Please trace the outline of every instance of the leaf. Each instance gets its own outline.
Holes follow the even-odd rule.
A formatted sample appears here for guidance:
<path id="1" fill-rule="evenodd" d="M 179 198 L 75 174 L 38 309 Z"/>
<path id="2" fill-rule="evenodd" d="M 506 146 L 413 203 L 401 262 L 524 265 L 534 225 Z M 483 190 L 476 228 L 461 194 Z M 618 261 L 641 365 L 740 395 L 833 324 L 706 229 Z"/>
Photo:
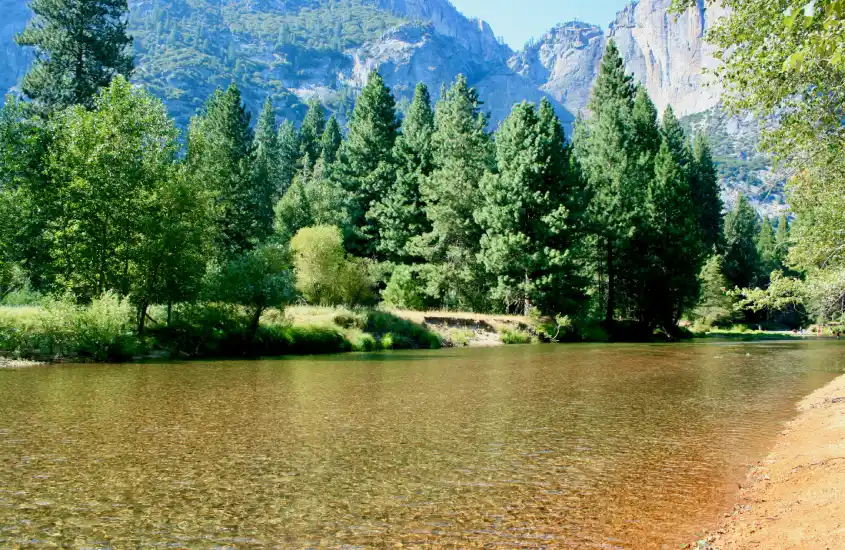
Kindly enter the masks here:
<path id="1" fill-rule="evenodd" d="M 805 62 L 806 55 L 804 51 L 799 51 L 792 54 L 784 61 L 783 66 L 783 71 L 788 72 L 796 69 Z"/>

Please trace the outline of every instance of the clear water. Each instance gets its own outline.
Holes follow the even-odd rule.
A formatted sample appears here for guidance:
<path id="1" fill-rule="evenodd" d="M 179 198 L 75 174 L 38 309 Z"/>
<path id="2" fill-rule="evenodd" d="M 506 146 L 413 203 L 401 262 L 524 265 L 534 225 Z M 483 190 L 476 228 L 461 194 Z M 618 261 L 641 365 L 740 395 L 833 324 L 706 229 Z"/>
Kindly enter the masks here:
<path id="1" fill-rule="evenodd" d="M 0 547 L 57 545 L 67 547 L 380 547 L 395 546 L 498 547 L 677 548 L 728 508 L 748 465 L 766 454 L 783 423 L 794 416 L 796 401 L 845 371 L 845 348 L 832 341 L 811 343 L 537 346 L 359 355 L 250 362 L 237 361 L 128 365 L 73 365 L 0 371 Z"/>

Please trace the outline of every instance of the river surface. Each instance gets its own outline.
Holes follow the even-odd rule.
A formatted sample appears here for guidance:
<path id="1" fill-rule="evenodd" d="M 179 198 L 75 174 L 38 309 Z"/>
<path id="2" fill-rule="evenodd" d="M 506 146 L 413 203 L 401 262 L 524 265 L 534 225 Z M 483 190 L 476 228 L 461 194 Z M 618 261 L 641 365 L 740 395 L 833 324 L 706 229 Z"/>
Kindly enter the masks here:
<path id="1" fill-rule="evenodd" d="M 240 361 L 126 365 L 71 365 L 0 371 L 0 546 L 239 548 L 366 547 L 409 546 L 553 548 L 677 548 L 728 510 L 748 465 L 766 455 L 783 423 L 796 415 L 795 402 L 845 371 L 845 347 L 833 342 L 741 344 L 519 346 L 491 349 L 444 350 L 244 362 Z"/>

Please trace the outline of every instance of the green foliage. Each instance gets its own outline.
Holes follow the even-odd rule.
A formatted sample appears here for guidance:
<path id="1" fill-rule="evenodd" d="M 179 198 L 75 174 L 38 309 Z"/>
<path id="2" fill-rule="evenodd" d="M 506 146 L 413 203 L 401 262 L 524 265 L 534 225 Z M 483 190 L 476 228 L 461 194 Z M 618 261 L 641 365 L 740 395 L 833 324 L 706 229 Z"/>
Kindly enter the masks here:
<path id="1" fill-rule="evenodd" d="M 425 292 L 425 283 L 420 279 L 418 271 L 413 266 L 397 265 L 394 269 L 388 282 L 382 293 L 382 298 L 387 307 L 397 309 L 421 311 L 427 309 L 431 304 Z"/>
<path id="2" fill-rule="evenodd" d="M 362 256 L 379 258 L 379 243 L 375 214 L 371 213 L 379 199 L 386 195 L 395 183 L 393 149 L 398 133 L 399 124 L 395 108 L 395 99 L 379 73 L 373 71 L 359 96 L 349 123 L 347 139 L 340 148 L 338 165 L 333 175 L 349 196 L 348 213 L 351 224 L 351 231 L 347 239 L 347 247 L 351 253 Z"/>
<path id="3" fill-rule="evenodd" d="M 273 231 L 274 217 L 274 206 L 281 197 L 280 190 L 286 186 L 282 179 L 281 157 L 278 138 L 276 116 L 271 100 L 268 97 L 259 116 L 255 130 L 252 148 L 254 157 L 252 161 L 252 185 L 251 194 L 253 195 L 255 227 L 254 235 L 257 240 L 262 241 L 268 238 Z"/>
<path id="4" fill-rule="evenodd" d="M 506 329 L 502 331 L 501 336 L 502 343 L 509 345 L 521 345 L 533 343 L 533 337 L 529 334 L 523 331 L 519 330 Z"/>
<path id="5" fill-rule="evenodd" d="M 691 316 L 700 324 L 706 327 L 729 325 L 732 321 L 733 317 L 734 301 L 730 292 L 732 290 L 722 271 L 722 258 L 715 254 L 708 259 L 703 268 L 700 276 L 701 286 L 701 297 Z"/>
<path id="6" fill-rule="evenodd" d="M 150 268 L 149 246 L 162 245 L 155 239 L 162 234 L 158 225 L 159 195 L 175 176 L 174 160 L 178 151 L 177 132 L 160 101 L 142 90 L 134 88 L 121 76 L 98 95 L 93 112 L 77 106 L 62 112 L 56 120 L 55 131 L 48 155 L 47 167 L 51 176 L 50 203 L 42 206 L 49 208 L 48 245 L 59 285 L 79 296 L 96 296 L 113 289 L 123 295 L 128 294 Z"/>
<path id="7" fill-rule="evenodd" d="M 744 195 L 740 195 L 735 207 L 725 218 L 725 248 L 723 270 L 727 279 L 734 287 L 743 288 L 751 288 L 757 285 L 761 272 L 761 262 L 756 243 L 758 233 L 759 221 L 758 215 L 752 208 Z"/>
<path id="8" fill-rule="evenodd" d="M 580 263 L 577 252 L 578 217 L 586 207 L 578 201 L 579 177 L 570 161 L 570 151 L 564 140 L 562 125 L 554 114 L 551 104 L 544 100 L 539 114 L 534 106 L 527 103 L 517 105 L 498 131 L 496 138 L 497 173 L 487 173 L 481 183 L 482 206 L 475 211 L 475 219 L 482 230 L 480 259 L 489 273 L 497 278 L 498 283 L 493 292 L 493 299 L 527 314 L 533 304 L 542 311 L 575 313 L 582 299 L 584 283 L 580 275 Z"/>
<path id="9" fill-rule="evenodd" d="M 322 149 L 321 140 L 326 128 L 326 121 L 325 110 L 319 99 L 315 98 L 308 102 L 308 110 L 304 119 L 299 129 L 298 138 L 300 149 L 300 157 L 315 160 L 321 157 Z"/>
<path id="10" fill-rule="evenodd" d="M 126 360 L 143 351 L 144 344 L 133 335 L 133 309 L 128 300 L 120 298 L 111 291 L 93 300 L 88 307 L 79 307 L 71 297 L 55 300 L 45 301 L 41 307 L 17 308 L 0 308 L 0 350 L 22 357 L 37 357 L 59 355 L 77 355 L 99 361 L 119 361 Z"/>
<path id="11" fill-rule="evenodd" d="M 402 123 L 402 132 L 396 140 L 394 151 L 396 166 L 395 182 L 373 205 L 370 216 L 377 223 L 379 235 L 378 246 L 380 255 L 389 261 L 409 261 L 414 256 L 408 246 L 412 238 L 430 231 L 421 194 L 421 183 L 432 173 L 433 161 L 431 140 L 434 129 L 434 119 L 429 92 L 425 84 L 418 84 L 413 100 Z"/>
<path id="12" fill-rule="evenodd" d="M 698 134 L 694 141 L 691 166 L 690 183 L 694 205 L 697 211 L 697 219 L 704 247 L 709 251 L 721 249 L 724 239 L 724 225 L 722 212 L 724 207 L 721 199 L 718 178 L 707 138 L 704 134 Z"/>
<path id="13" fill-rule="evenodd" d="M 254 337 L 258 329 L 261 315 L 268 308 L 281 308 L 292 301 L 294 294 L 294 284 L 290 261 L 287 252 L 277 245 L 262 245 L 231 260 L 225 265 L 211 270 L 208 277 L 208 297 L 212 300 L 242 305 L 251 308 L 252 312 L 250 327 L 250 333 Z"/>
<path id="14" fill-rule="evenodd" d="M 328 121 L 321 137 L 320 144 L 321 158 L 326 165 L 330 166 L 336 161 L 338 152 L 342 144 L 343 139 L 340 126 L 336 118 L 333 114 Z"/>
<path id="15" fill-rule="evenodd" d="M 35 62 L 22 81 L 22 90 L 40 113 L 48 113 L 75 105 L 93 108 L 98 91 L 109 84 L 115 76 L 121 75 L 128 78 L 133 69 L 132 40 L 127 33 L 126 15 L 128 11 L 127 0 L 33 0 L 29 5 L 34 15 L 24 32 L 15 38 L 20 46 L 36 48 Z"/>
<path id="16" fill-rule="evenodd" d="M 186 164 L 191 178 L 213 192 L 216 205 L 220 258 L 228 259 L 252 248 L 265 229 L 265 221 L 256 219 L 254 213 L 256 209 L 264 209 L 263 201 L 267 199 L 263 189 L 255 187 L 250 161 L 253 154 L 253 136 L 250 127 L 250 116 L 243 104 L 238 86 L 233 84 L 225 91 L 217 89 L 206 104 L 202 114 L 192 119 L 188 132 Z"/>
<path id="17" fill-rule="evenodd" d="M 348 256 L 344 250 L 342 233 L 337 227 L 327 226 L 302 228 L 293 238 L 290 243 L 296 274 L 296 288 L 309 303 L 320 305 L 345 305 L 352 306 L 366 304 L 373 300 L 372 289 L 374 283 L 369 272 L 369 266 L 366 260 Z"/>
<path id="18" fill-rule="evenodd" d="M 324 163 L 321 158 L 313 167 L 306 156 L 303 167 L 295 177 L 293 183 L 275 207 L 275 229 L 277 238 L 284 243 L 288 243 L 300 229 L 313 226 L 330 225 L 344 227 L 348 226 L 345 207 L 346 195 L 333 179 L 326 177 Z"/>
<path id="19" fill-rule="evenodd" d="M 474 219 L 474 210 L 481 200 L 478 183 L 493 166 L 493 150 L 491 137 L 486 132 L 487 121 L 477 91 L 469 86 L 465 77 L 460 74 L 452 87 L 443 93 L 435 109 L 434 132 L 432 136 L 433 170 L 421 184 L 421 196 L 426 205 L 426 215 L 432 231 L 416 237 L 412 245 L 413 253 L 422 257 L 433 267 L 428 270 L 429 294 L 440 300 L 444 307 L 457 309 L 482 310 L 487 309 L 487 298 L 485 274 L 476 260 L 482 231 Z"/>

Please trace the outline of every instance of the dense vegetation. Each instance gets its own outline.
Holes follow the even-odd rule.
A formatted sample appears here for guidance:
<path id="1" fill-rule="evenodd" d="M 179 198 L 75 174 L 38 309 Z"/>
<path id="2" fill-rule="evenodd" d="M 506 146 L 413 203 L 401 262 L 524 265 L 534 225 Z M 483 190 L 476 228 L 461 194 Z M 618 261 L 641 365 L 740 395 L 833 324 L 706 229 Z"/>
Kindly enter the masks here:
<path id="1" fill-rule="evenodd" d="M 656 331 L 676 337 L 680 319 L 693 316 L 706 324 L 735 321 L 738 314 L 752 321 L 756 305 L 742 312 L 751 291 L 727 291 L 779 285 L 789 239 L 787 220 L 780 220 L 777 233 L 741 199 L 723 223 L 716 172 L 706 139 L 699 136 L 691 144 L 670 108 L 660 117 L 644 89 L 634 85 L 613 42 L 609 44 L 590 105 L 590 117 L 579 121 L 569 143 L 551 104 L 519 103 L 495 133 L 489 133 L 481 99 L 461 75 L 433 107 L 428 90 L 421 84 L 404 114 L 379 74 L 374 72 L 356 102 L 345 135 L 319 102 L 312 101 L 301 127 L 277 121 L 273 102 L 268 97 L 254 126 L 237 84 L 215 91 L 189 125 L 184 141 L 161 101 L 144 88 L 131 86 L 105 55 L 102 68 L 52 80 L 28 78 L 34 87 L 27 101 L 8 100 L 0 122 L 0 292 L 6 304 L 41 304 L 44 313 L 38 327 L 50 326 L 55 312 L 79 333 L 89 326 L 87 303 L 113 321 L 94 344 L 77 337 L 73 349 L 96 357 L 129 355 L 155 337 L 160 345 L 186 353 L 279 353 L 297 349 L 290 325 L 262 325 L 262 317 L 295 301 L 321 306 L 372 306 L 382 301 L 395 308 L 510 312 L 545 316 L 571 337 L 653 337 Z M 39 330 L 15 327 L 13 321 L 4 326 L 5 349 L 56 348 L 49 338 L 26 339 Z M 39 58 L 32 75 L 52 64 L 61 74 L 64 44 L 32 34 Z M 122 15 L 98 6 L 114 7 L 116 0 L 88 0 L 91 28 L 108 27 Z M 388 342 L 427 347 L 435 340 L 422 333 L 411 336 L 391 333 Z M 116 32 L 97 46 L 118 53 L 125 45 L 124 35 Z M 32 27 L 64 24 L 58 15 L 44 11 Z M 43 98 L 65 98 L 83 89 L 91 92 L 71 105 Z M 106 86 L 100 75 L 107 70 L 119 73 Z M 343 338 L 323 350 L 343 349 Z"/>

